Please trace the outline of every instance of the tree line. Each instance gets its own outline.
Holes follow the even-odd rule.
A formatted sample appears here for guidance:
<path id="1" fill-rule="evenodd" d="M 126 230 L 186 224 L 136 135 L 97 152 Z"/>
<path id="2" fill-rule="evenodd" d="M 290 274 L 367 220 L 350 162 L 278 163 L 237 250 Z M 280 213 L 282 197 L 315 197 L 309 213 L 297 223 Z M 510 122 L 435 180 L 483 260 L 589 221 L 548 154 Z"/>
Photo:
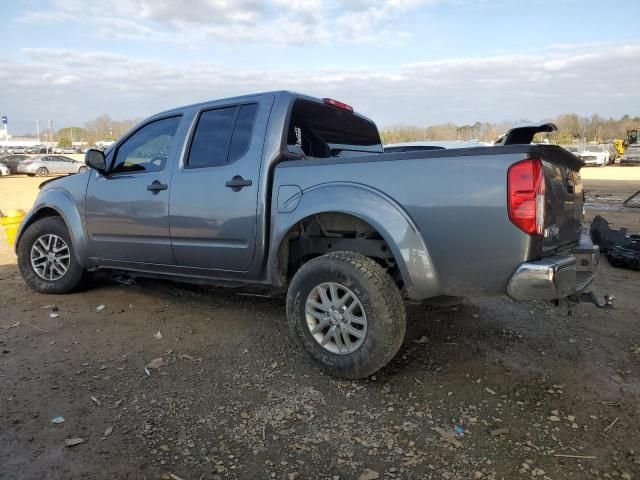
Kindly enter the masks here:
<path id="1" fill-rule="evenodd" d="M 640 128 L 640 116 L 624 115 L 618 119 L 612 118 L 605 119 L 599 115 L 595 114 L 590 117 L 583 117 L 573 113 L 559 115 L 553 119 L 544 120 L 557 124 L 558 131 L 544 135 L 551 143 L 562 144 L 570 144 L 576 142 L 609 142 L 615 139 L 625 139 L 627 130 L 634 128 Z M 510 128 L 520 123 L 527 123 L 526 119 L 518 122 L 500 122 L 496 123 L 480 122 L 464 125 L 457 125 L 453 123 L 448 123 L 422 127 L 413 125 L 392 125 L 380 129 L 381 136 L 384 144 L 426 140 L 440 141 L 449 140 L 476 140 L 484 142 L 490 142 Z"/>
<path id="2" fill-rule="evenodd" d="M 640 127 L 640 116 L 625 115 L 619 118 L 605 118 L 597 114 L 585 117 L 569 112 L 547 120 L 557 125 L 559 131 L 544 135 L 550 142 L 560 144 L 570 144 L 576 142 L 609 142 L 615 139 L 625 139 L 627 130 Z M 426 140 L 440 141 L 451 140 L 476 140 L 484 142 L 490 142 L 510 128 L 519 123 L 526 123 L 527 119 L 516 122 L 476 122 L 472 124 L 459 125 L 452 123 L 447 123 L 421 127 L 414 125 L 392 125 L 379 129 L 384 144 Z M 83 126 L 72 126 L 61 128 L 54 134 L 53 139 L 61 146 L 70 146 L 72 142 L 82 141 L 91 146 L 100 141 L 114 141 L 137 123 L 140 119 L 113 120 L 108 113 L 86 122 Z"/>
<path id="3" fill-rule="evenodd" d="M 56 131 L 52 138 L 60 147 L 71 146 L 73 142 L 86 142 L 90 147 L 100 141 L 114 141 L 141 120 L 137 119 L 113 120 L 110 115 L 105 114 L 84 123 L 84 126 L 71 126 L 62 128 Z"/>

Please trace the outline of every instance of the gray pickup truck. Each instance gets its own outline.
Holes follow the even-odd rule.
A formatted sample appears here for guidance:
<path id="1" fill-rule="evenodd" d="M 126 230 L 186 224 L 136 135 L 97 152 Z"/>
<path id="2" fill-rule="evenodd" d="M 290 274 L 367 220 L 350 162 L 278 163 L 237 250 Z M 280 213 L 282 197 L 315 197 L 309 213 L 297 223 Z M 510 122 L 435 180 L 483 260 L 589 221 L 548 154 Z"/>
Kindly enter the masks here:
<path id="1" fill-rule="evenodd" d="M 583 193 L 579 172 L 583 162 L 560 147 L 536 145 L 511 140 L 502 146 L 385 153 L 375 124 L 341 102 L 285 92 L 274 92 L 220 100 L 178 108 L 154 116 L 138 124 L 105 153 L 93 149 L 86 154 L 87 172 L 45 182 L 34 205 L 19 229 L 16 251 L 22 276 L 35 291 L 62 295 L 80 286 L 86 273 L 106 268 L 136 275 L 210 284 L 257 284 L 287 290 L 287 317 L 293 337 L 331 374 L 345 378 L 367 377 L 391 360 L 401 346 L 405 331 L 405 300 L 443 303 L 467 296 L 506 294 L 516 300 L 557 300 L 577 295 L 591 283 L 599 257 L 598 248 L 581 240 Z"/>

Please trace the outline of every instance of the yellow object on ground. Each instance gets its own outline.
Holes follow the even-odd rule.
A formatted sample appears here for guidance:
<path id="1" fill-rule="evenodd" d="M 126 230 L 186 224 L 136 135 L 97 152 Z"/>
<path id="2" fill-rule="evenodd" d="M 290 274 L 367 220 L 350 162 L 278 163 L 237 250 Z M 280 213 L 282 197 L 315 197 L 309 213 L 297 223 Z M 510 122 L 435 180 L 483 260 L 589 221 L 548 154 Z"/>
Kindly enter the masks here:
<path id="1" fill-rule="evenodd" d="M 0 224 L 4 229 L 7 239 L 8 244 L 12 246 L 15 244 L 17 232 L 20 225 L 26 214 L 22 209 L 9 211 L 5 216 L 0 216 Z"/>
<path id="2" fill-rule="evenodd" d="M 623 155 L 625 150 L 624 144 L 623 140 L 619 139 L 614 139 L 613 143 L 618 155 Z"/>

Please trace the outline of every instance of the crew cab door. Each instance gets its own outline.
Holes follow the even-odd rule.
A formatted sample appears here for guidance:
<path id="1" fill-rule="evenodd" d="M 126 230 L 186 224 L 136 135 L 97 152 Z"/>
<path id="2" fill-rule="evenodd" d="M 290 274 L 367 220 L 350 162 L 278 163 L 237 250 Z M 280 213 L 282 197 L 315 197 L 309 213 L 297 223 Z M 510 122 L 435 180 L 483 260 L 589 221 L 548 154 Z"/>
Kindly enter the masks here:
<path id="1" fill-rule="evenodd" d="M 179 149 L 181 115 L 174 115 L 169 117 L 153 119 L 138 128 L 111 150 L 107 158 L 108 172 L 103 175 L 93 171 L 87 187 L 86 202 L 86 226 L 94 255 L 103 260 L 138 262 L 169 265 L 174 264 L 169 233 L 169 189 L 173 167 L 178 157 Z"/>
<path id="2" fill-rule="evenodd" d="M 174 175 L 170 195 L 170 225 L 173 253 L 178 266 L 241 272 L 248 271 L 252 263 L 256 244 L 258 195 L 260 182 L 263 143 L 273 99 L 269 96 L 262 96 L 244 100 L 240 103 L 217 103 L 200 109 L 196 114 L 189 141 L 181 162 Z"/>

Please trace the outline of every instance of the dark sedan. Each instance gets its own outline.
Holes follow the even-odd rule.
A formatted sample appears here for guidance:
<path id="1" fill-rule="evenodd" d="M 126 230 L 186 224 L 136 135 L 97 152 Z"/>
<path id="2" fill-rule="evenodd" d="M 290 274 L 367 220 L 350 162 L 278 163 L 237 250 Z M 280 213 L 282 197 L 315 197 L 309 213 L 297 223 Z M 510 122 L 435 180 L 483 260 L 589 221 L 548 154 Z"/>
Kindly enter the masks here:
<path id="1" fill-rule="evenodd" d="M 25 161 L 30 159 L 31 157 L 27 155 L 15 154 L 6 155 L 0 156 L 0 162 L 9 168 L 12 174 L 18 173 L 18 165 Z"/>

